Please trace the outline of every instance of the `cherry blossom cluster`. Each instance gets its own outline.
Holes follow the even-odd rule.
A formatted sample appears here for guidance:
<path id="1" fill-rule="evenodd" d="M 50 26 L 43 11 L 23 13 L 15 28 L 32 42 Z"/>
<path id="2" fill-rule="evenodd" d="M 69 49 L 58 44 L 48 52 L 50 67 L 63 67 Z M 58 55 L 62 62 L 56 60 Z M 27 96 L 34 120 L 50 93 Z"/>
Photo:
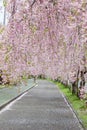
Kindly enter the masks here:
<path id="1" fill-rule="evenodd" d="M 9 80 L 13 81 L 18 80 L 24 75 L 29 76 L 27 75 L 32 75 L 37 76 L 42 75 L 46 77 L 49 77 L 53 79 L 57 79 L 60 80 L 65 83 L 73 83 L 81 79 L 85 75 L 87 67 L 87 4 L 86 0 L 32 0 L 8 0 L 7 9 L 11 15 L 9 21 L 8 25 L 5 28 L 5 30 L 2 37 L 3 45 L 0 41 L 1 47 L 2 45 L 0 52 L 2 56 L 1 60 L 0 61 L 0 67 L 2 71 L 8 75 Z M 6 76 L 4 73 L 4 77 Z M 82 76 L 80 75 L 83 74 Z"/>

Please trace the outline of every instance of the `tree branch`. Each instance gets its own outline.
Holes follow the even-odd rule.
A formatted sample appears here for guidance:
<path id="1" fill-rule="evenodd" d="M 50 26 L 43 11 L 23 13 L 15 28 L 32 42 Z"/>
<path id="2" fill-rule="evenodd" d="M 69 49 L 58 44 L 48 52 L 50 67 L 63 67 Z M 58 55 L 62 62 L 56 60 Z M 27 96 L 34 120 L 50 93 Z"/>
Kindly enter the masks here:
<path id="1" fill-rule="evenodd" d="M 31 7 L 35 4 L 36 0 L 32 0 L 34 1 L 32 2 Z"/>

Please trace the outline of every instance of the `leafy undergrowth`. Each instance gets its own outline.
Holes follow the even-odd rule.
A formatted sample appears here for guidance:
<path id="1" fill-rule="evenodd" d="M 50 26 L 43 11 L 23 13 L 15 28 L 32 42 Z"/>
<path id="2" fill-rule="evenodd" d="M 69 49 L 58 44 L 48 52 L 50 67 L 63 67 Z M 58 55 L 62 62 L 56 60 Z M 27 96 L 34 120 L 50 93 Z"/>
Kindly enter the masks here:
<path id="1" fill-rule="evenodd" d="M 15 86 L 13 85 L 0 85 L 0 89 L 7 88 L 11 88 Z"/>
<path id="2" fill-rule="evenodd" d="M 0 85 L 0 89 L 5 88 L 5 85 Z"/>
<path id="3" fill-rule="evenodd" d="M 58 87 L 64 94 L 69 102 L 76 113 L 79 118 L 82 122 L 83 126 L 87 129 L 87 107 L 85 103 L 85 101 L 79 99 L 76 95 L 72 95 L 71 91 L 68 89 L 70 88 L 60 83 L 56 82 L 54 82 Z"/>

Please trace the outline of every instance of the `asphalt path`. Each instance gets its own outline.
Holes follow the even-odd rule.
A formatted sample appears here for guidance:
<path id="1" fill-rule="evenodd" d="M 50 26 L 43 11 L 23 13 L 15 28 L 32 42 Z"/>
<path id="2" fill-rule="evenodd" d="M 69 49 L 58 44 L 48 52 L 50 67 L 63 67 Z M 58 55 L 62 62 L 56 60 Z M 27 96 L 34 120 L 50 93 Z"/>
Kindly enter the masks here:
<path id="1" fill-rule="evenodd" d="M 83 129 L 79 122 L 74 113 L 67 102 L 63 95 L 54 84 L 45 80 L 38 80 L 38 86 L 35 87 L 31 89 L 21 97 L 17 99 L 17 100 L 13 102 L 0 112 L 0 130 L 83 130 Z"/>

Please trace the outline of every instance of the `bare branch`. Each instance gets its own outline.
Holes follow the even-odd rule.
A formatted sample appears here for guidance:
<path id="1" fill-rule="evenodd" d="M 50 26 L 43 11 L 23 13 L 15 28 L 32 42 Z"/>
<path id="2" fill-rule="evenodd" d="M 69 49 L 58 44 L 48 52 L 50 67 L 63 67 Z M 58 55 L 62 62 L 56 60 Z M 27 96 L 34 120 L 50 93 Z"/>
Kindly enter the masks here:
<path id="1" fill-rule="evenodd" d="M 36 0 L 32 0 L 34 1 L 32 2 L 31 7 L 35 4 Z"/>

